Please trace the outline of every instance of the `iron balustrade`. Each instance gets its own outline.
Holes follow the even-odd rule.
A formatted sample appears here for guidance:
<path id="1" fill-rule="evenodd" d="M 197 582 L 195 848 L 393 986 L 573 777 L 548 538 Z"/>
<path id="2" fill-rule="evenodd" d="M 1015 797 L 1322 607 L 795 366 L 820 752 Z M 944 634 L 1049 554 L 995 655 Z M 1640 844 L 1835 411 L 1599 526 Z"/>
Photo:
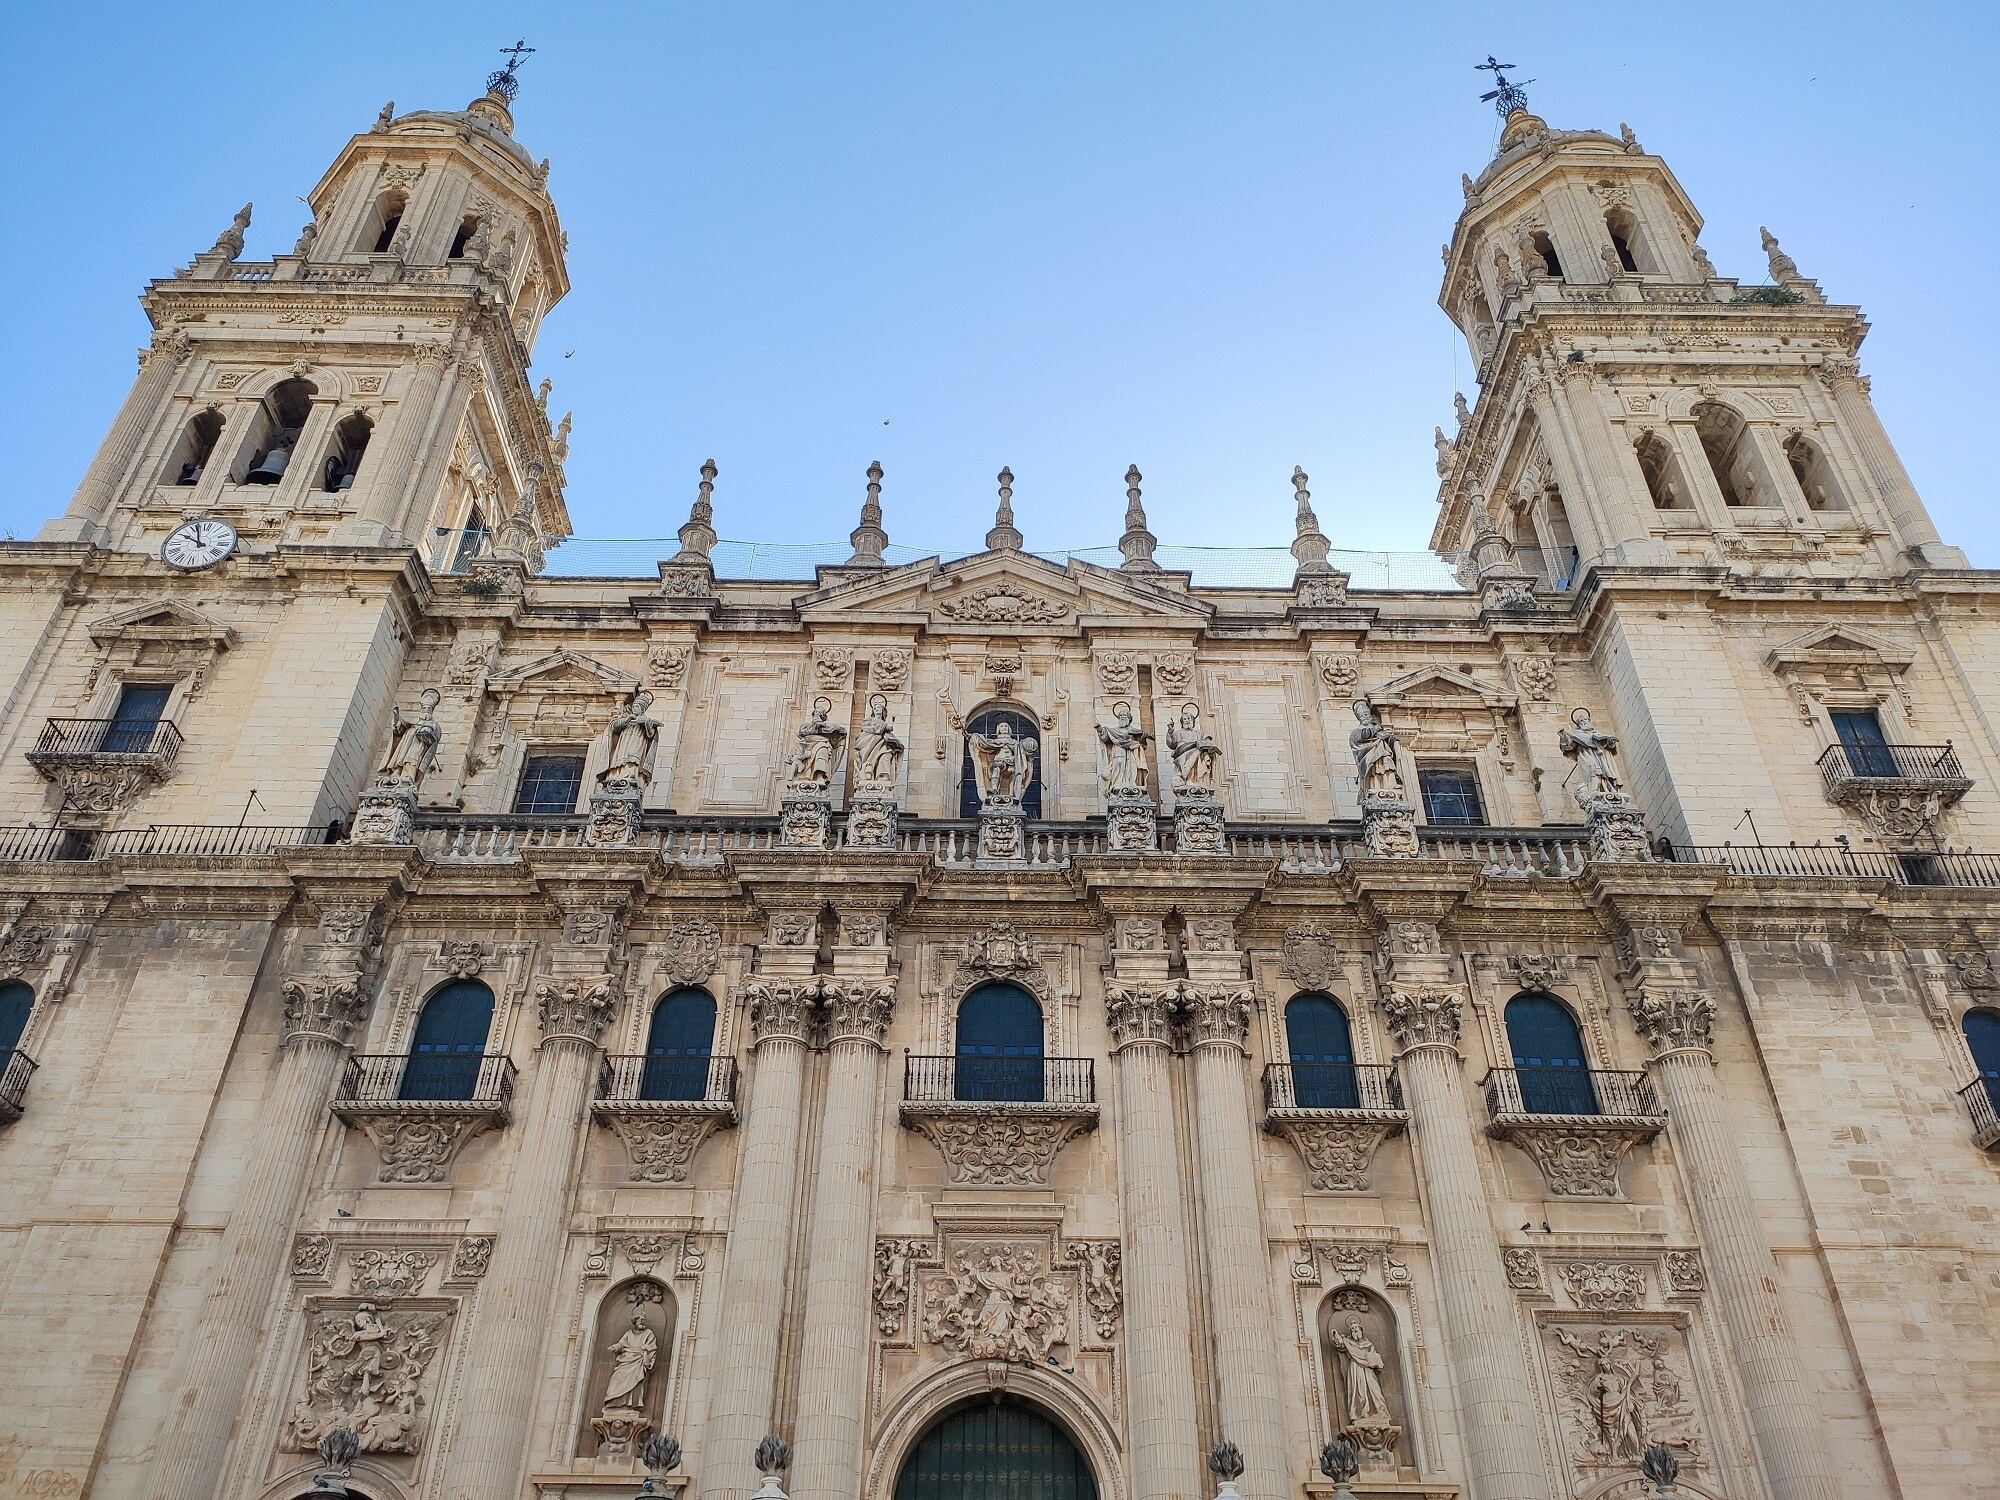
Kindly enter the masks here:
<path id="1" fill-rule="evenodd" d="M 1489 1116 L 1496 1121 L 1518 1116 L 1551 1116 L 1638 1119 L 1660 1119 L 1664 1116 L 1649 1076 L 1643 1072 L 1554 1067 L 1512 1068 L 1493 1068 L 1483 1082 Z"/>
<path id="2" fill-rule="evenodd" d="M 1400 1085 L 1392 1066 L 1382 1064 L 1318 1063 L 1268 1064 L 1264 1072 L 1264 1100 L 1267 1113 L 1292 1110 L 1357 1110 L 1373 1112 L 1401 1112 L 1404 1106 Z"/>
<path id="3" fill-rule="evenodd" d="M 1827 748 L 1817 760 L 1829 795 L 1836 796 L 1853 781 L 1905 781 L 1965 791 L 1970 785 L 1950 741 L 1937 745 L 1882 744 L 1835 744 Z"/>
<path id="4" fill-rule="evenodd" d="M 1960 1090 L 1959 1095 L 1970 1116 L 1976 1143 L 1986 1150 L 2000 1145 L 2000 1078 L 1981 1076 Z"/>
<path id="5" fill-rule="evenodd" d="M 723 1056 L 614 1055 L 603 1058 L 595 1101 L 601 1104 L 640 1104 L 678 1102 L 700 1102 L 733 1106 L 736 1095 L 736 1067 L 734 1058 Z"/>
<path id="6" fill-rule="evenodd" d="M 0 1123 L 7 1123 L 19 1118 L 23 1109 L 23 1100 L 30 1079 L 37 1066 L 33 1058 L 18 1048 L 4 1053 L 4 1062 L 0 1062 Z"/>
<path id="7" fill-rule="evenodd" d="M 1007 1103 L 1095 1106 L 1093 1059 L 1067 1057 L 912 1056 L 907 1057 L 904 1104 Z"/>
<path id="8" fill-rule="evenodd" d="M 404 1105 L 433 1106 L 455 1102 L 481 1109 L 504 1110 L 511 1104 L 517 1070 L 504 1054 L 431 1054 L 355 1055 L 348 1060 L 339 1089 L 335 1108 L 381 1109 Z"/>
<path id="9" fill-rule="evenodd" d="M 173 764 L 182 747 L 182 736 L 171 719 L 126 721 L 110 718 L 52 718 L 47 721 L 28 758 L 35 763 L 83 760 L 104 757 L 140 757 L 157 764 L 162 771 Z"/>

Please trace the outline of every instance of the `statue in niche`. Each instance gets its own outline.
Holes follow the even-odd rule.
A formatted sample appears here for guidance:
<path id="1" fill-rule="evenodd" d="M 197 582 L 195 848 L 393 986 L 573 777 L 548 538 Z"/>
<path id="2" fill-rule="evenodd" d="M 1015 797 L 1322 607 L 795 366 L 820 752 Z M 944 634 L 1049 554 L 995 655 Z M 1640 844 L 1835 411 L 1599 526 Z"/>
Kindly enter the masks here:
<path id="1" fill-rule="evenodd" d="M 905 749 L 904 743 L 895 735 L 884 694 L 870 695 L 866 713 L 856 733 L 853 751 L 853 770 L 857 784 L 891 785 L 895 783 Z"/>
<path id="2" fill-rule="evenodd" d="M 1198 725 L 1199 706 L 1191 702 L 1184 704 L 1177 719 L 1168 725 L 1167 746 L 1175 768 L 1177 791 L 1213 791 L 1220 757 L 1220 746 Z"/>
<path id="3" fill-rule="evenodd" d="M 389 750 L 378 768 L 377 781 L 415 788 L 434 764 L 441 733 L 435 717 L 441 694 L 436 689 L 425 689 L 420 696 L 417 716 L 406 719 L 393 707 Z"/>
<path id="4" fill-rule="evenodd" d="M 1098 735 L 1106 753 L 1104 788 L 1107 797 L 1123 794 L 1143 795 L 1148 791 L 1149 771 L 1145 761 L 1145 748 L 1155 736 L 1135 726 L 1131 705 L 1121 701 L 1114 707 L 1112 724 L 1097 724 Z"/>
<path id="5" fill-rule="evenodd" d="M 612 1365 L 603 1402 L 603 1413 L 640 1412 L 646 1408 L 647 1386 L 658 1359 L 658 1339 L 642 1314 L 634 1312 L 630 1327 L 609 1349 Z"/>
<path id="6" fill-rule="evenodd" d="M 1328 1337 L 1340 1359 L 1341 1381 L 1345 1399 L 1345 1421 L 1347 1426 L 1361 1428 L 1389 1424 L 1392 1420 L 1381 1380 L 1384 1364 L 1383 1357 L 1366 1335 L 1359 1318 L 1350 1317 L 1344 1332 L 1338 1328 L 1330 1329 Z"/>
<path id="7" fill-rule="evenodd" d="M 631 699 L 611 720 L 609 731 L 610 744 L 606 767 L 599 775 L 600 784 L 643 785 L 651 779 L 662 725 L 647 714 L 653 700 L 650 692 L 641 689 L 635 691 Z"/>
<path id="8" fill-rule="evenodd" d="M 1372 704 L 1367 697 L 1354 700 L 1353 711 L 1358 722 L 1357 727 L 1350 735 L 1350 746 L 1356 760 L 1362 796 L 1407 801 L 1407 789 L 1399 764 L 1399 741 L 1393 732 L 1377 720 Z"/>
<path id="9" fill-rule="evenodd" d="M 810 716 L 797 732 L 797 748 L 787 767 L 787 779 L 794 787 L 823 791 L 829 786 L 836 767 L 841 742 L 847 731 L 829 722 L 831 703 L 826 697 L 815 698 Z"/>
<path id="10" fill-rule="evenodd" d="M 1016 736 L 1012 724 L 1003 719 L 996 725 L 992 734 L 972 733 L 968 735 L 981 808 L 1010 804 L 1017 807 L 1033 779 L 1033 766 L 1038 744 L 1032 737 Z"/>
<path id="11" fill-rule="evenodd" d="M 1623 786 L 1610 758 L 1618 749 L 1617 737 L 1597 729 L 1587 710 L 1579 707 L 1571 715 L 1571 727 L 1560 731 L 1559 747 L 1564 755 L 1586 771 L 1586 780 L 1575 792 L 1576 800 L 1586 808 L 1599 799 L 1624 800 Z"/>

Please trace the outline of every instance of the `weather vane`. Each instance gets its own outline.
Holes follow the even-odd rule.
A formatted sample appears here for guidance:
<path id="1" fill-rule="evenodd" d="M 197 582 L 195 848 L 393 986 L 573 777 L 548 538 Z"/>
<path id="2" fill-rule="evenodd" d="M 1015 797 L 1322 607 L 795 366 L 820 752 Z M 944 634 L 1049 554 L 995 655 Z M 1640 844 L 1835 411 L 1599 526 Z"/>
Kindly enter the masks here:
<path id="1" fill-rule="evenodd" d="M 499 94 L 503 98 L 511 102 L 518 93 L 519 85 L 516 73 L 524 58 L 538 50 L 527 46 L 524 38 L 519 40 L 510 48 L 498 49 L 510 59 L 505 67 L 490 74 L 486 81 L 488 91 Z"/>
<path id="2" fill-rule="evenodd" d="M 1498 87 L 1479 96 L 1482 102 L 1493 102 L 1498 113 L 1503 117 L 1517 109 L 1526 109 L 1527 99 L 1523 85 L 1536 81 L 1531 79 L 1516 83 L 1506 77 L 1506 70 L 1518 66 L 1500 62 L 1490 53 L 1485 62 L 1476 66 L 1476 70 L 1493 72 Z"/>

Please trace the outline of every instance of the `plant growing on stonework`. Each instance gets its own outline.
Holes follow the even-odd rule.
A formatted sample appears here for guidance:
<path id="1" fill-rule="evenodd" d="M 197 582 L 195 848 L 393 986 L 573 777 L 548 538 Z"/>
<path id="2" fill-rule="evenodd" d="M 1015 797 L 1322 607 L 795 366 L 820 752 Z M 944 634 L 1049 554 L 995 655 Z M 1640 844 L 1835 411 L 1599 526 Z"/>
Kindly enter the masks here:
<path id="1" fill-rule="evenodd" d="M 498 597 L 502 592 L 502 584 L 498 578 L 487 575 L 474 575 L 463 580 L 460 586 L 462 594 L 481 599 L 490 599 Z"/>

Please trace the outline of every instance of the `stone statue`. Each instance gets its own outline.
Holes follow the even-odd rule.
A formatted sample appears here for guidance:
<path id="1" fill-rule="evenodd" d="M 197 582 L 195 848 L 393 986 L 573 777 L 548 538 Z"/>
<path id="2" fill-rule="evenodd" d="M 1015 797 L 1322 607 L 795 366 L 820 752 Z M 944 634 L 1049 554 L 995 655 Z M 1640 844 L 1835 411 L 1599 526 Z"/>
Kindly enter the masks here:
<path id="1" fill-rule="evenodd" d="M 1131 706 L 1121 701 L 1113 710 L 1114 723 L 1097 725 L 1097 732 L 1106 754 L 1104 788 L 1107 796 L 1120 793 L 1146 793 L 1149 782 L 1149 769 L 1145 761 L 1145 747 L 1155 736 L 1135 726 Z"/>
<path id="2" fill-rule="evenodd" d="M 1511 258 L 1503 248 L 1495 252 L 1495 264 L 1496 278 L 1503 295 L 1517 294 L 1524 289 L 1524 281 L 1517 271 Z"/>
<path id="3" fill-rule="evenodd" d="M 1770 277 L 1775 284 L 1789 280 L 1802 279 L 1795 261 L 1782 250 L 1777 239 L 1768 229 L 1760 226 L 1761 241 L 1768 260 Z"/>
<path id="4" fill-rule="evenodd" d="M 1704 279 L 1710 280 L 1717 279 L 1719 273 L 1705 250 L 1697 243 L 1690 243 L 1689 252 L 1698 273 Z"/>
<path id="5" fill-rule="evenodd" d="M 1643 149 L 1637 140 L 1634 132 L 1628 123 L 1621 122 L 1619 128 L 1621 141 L 1627 154 L 1636 155 L 1643 154 Z"/>
<path id="6" fill-rule="evenodd" d="M 1461 434 L 1471 420 L 1471 412 L 1463 393 L 1455 391 L 1453 399 L 1458 429 Z"/>
<path id="7" fill-rule="evenodd" d="M 640 689 L 635 692 L 627 705 L 612 718 L 609 729 L 609 751 L 605 768 L 598 776 L 599 785 L 614 783 L 643 785 L 651 779 L 661 728 L 660 723 L 646 714 L 653 700 L 650 692 Z"/>
<path id="8" fill-rule="evenodd" d="M 1038 747 L 1037 740 L 1024 736 L 1017 737 L 1011 723 L 1002 720 L 991 735 L 972 733 L 967 736 L 974 765 L 975 779 L 982 808 L 999 803 L 1019 803 L 1033 779 L 1033 764 Z"/>
<path id="9" fill-rule="evenodd" d="M 1220 754 L 1220 747 L 1198 724 L 1199 708 L 1191 702 L 1184 705 L 1177 719 L 1168 725 L 1167 746 L 1175 768 L 1177 790 L 1213 791 Z"/>
<path id="10" fill-rule="evenodd" d="M 606 1413 L 643 1410 L 646 1403 L 646 1386 L 658 1360 L 658 1339 L 641 1314 L 635 1314 L 627 1331 L 610 1346 L 612 1364 L 602 1409 Z"/>
<path id="11" fill-rule="evenodd" d="M 436 689 L 426 689 L 420 696 L 417 717 L 406 719 L 392 706 L 391 742 L 388 751 L 378 769 L 378 781 L 405 784 L 413 788 L 420 783 L 435 762 L 440 732 L 434 715 L 441 697 Z"/>
<path id="12" fill-rule="evenodd" d="M 384 104 L 378 114 L 374 127 L 375 132 L 386 131 L 394 118 L 394 101 L 392 100 Z"/>
<path id="13" fill-rule="evenodd" d="M 220 234 L 208 254 L 221 256 L 227 261 L 234 262 L 244 249 L 245 233 L 251 222 L 253 204 L 246 203 L 234 216 L 230 227 Z"/>
<path id="14" fill-rule="evenodd" d="M 1585 783 L 1575 791 L 1577 802 L 1586 807 L 1600 798 L 1623 800 L 1624 795 L 1622 783 L 1613 766 L 1611 757 L 1618 749 L 1617 737 L 1596 729 L 1587 710 L 1579 707 L 1571 714 L 1571 727 L 1560 731 L 1559 747 L 1566 758 L 1579 763 L 1587 772 Z"/>
<path id="15" fill-rule="evenodd" d="M 1443 432 L 1441 426 L 1434 426 L 1434 447 L 1436 451 L 1436 467 L 1439 478 L 1448 477 L 1455 459 L 1456 451 L 1454 443 Z"/>
<path id="16" fill-rule="evenodd" d="M 895 734 L 889 717 L 886 697 L 878 693 L 870 696 L 866 713 L 856 734 L 853 750 L 853 769 L 857 784 L 894 785 L 905 750 L 904 744 Z"/>
<path id="17" fill-rule="evenodd" d="M 841 741 L 845 738 L 846 730 L 829 723 L 830 701 L 823 696 L 815 700 L 810 716 L 797 733 L 797 748 L 788 765 L 787 778 L 792 785 L 822 790 L 829 786 L 836 768 Z"/>
<path id="18" fill-rule="evenodd" d="M 1380 1379 L 1384 1364 L 1383 1357 L 1367 1337 L 1359 1319 L 1350 1317 L 1345 1333 L 1336 1327 L 1328 1334 L 1341 1361 L 1342 1384 L 1345 1398 L 1345 1425 L 1352 1427 L 1379 1426 L 1393 1421 Z"/>
<path id="19" fill-rule="evenodd" d="M 309 255 L 319 235 L 319 225 L 316 219 L 304 226 L 292 250 L 292 256 L 304 259 Z"/>
<path id="20" fill-rule="evenodd" d="M 1366 697 L 1354 700 L 1353 711 L 1358 722 L 1357 727 L 1350 735 L 1350 747 L 1356 758 L 1362 796 L 1407 800 L 1407 788 L 1398 763 L 1398 740 L 1393 731 L 1377 722 L 1371 702 Z"/>

